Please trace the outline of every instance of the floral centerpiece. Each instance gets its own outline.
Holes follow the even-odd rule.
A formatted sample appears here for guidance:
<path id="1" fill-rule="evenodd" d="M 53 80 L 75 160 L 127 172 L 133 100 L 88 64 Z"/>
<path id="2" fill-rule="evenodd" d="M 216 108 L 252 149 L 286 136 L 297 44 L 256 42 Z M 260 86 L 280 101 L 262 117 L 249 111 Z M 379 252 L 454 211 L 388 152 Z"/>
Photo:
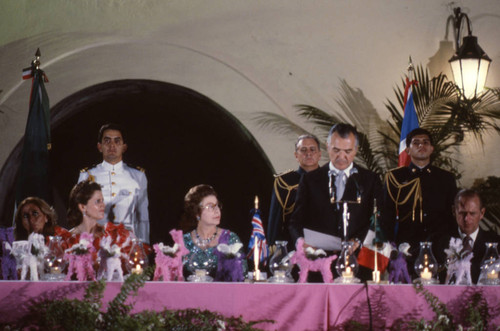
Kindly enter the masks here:
<path id="1" fill-rule="evenodd" d="M 218 258 L 217 270 L 215 279 L 218 281 L 239 282 L 244 280 L 242 260 L 242 255 L 240 251 L 243 245 L 242 243 L 238 242 L 233 244 L 226 244 L 222 243 L 218 245 L 215 253 Z"/>
<path id="2" fill-rule="evenodd" d="M 299 274 L 299 283 L 306 283 L 309 271 L 321 271 L 324 283 L 330 283 L 333 281 L 333 277 L 330 266 L 333 261 L 337 258 L 337 255 L 326 257 L 326 253 L 322 249 L 315 250 L 311 247 L 304 248 L 304 238 L 298 238 L 296 245 L 296 253 L 291 257 L 291 262 L 298 265 L 300 269 Z"/>
<path id="3" fill-rule="evenodd" d="M 162 243 L 155 244 L 153 248 L 156 254 L 155 259 L 156 268 L 154 274 L 154 280 L 173 281 L 173 280 L 182 281 L 184 280 L 183 271 L 182 257 L 189 253 L 188 249 L 184 246 L 183 235 L 182 231 L 173 229 L 170 233 L 175 243 L 172 247 L 167 246 Z"/>
<path id="4" fill-rule="evenodd" d="M 123 274 L 123 270 L 121 264 L 121 258 L 127 256 L 121 252 L 121 247 L 117 244 L 112 244 L 113 240 L 111 237 L 105 237 L 100 240 L 99 261 L 98 279 L 104 278 L 108 281 L 112 281 L 116 273 L 115 280 L 120 281 L 124 281 Z"/>
<path id="5" fill-rule="evenodd" d="M 457 238 L 450 238 L 449 248 L 444 250 L 447 255 L 447 262 L 448 268 L 446 280 L 446 284 L 461 284 L 472 285 L 471 275 L 470 270 L 473 253 L 464 249 L 463 244 L 461 239 Z"/>
<path id="6" fill-rule="evenodd" d="M 65 251 L 64 258 L 69 261 L 68 272 L 65 280 L 71 280 L 72 275 L 76 275 L 77 280 L 81 281 L 85 281 L 88 279 L 92 280 L 96 280 L 95 272 L 93 268 L 92 255 L 95 251 L 93 244 L 93 235 L 85 232 L 80 235 L 80 239 L 78 243 L 74 245 Z"/>

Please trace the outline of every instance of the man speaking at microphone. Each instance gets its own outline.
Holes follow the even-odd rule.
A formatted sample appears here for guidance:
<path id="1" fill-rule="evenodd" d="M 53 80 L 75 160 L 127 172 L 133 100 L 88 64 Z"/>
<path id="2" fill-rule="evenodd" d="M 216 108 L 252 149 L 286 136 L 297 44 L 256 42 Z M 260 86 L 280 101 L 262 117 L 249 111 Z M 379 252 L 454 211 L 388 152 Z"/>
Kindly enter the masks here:
<path id="1" fill-rule="evenodd" d="M 304 229 L 306 229 L 340 238 L 342 241 L 347 240 L 364 239 L 370 226 L 370 218 L 373 212 L 375 198 L 379 206 L 381 203 L 382 187 L 378 175 L 364 168 L 353 162 L 359 147 L 359 139 L 357 129 L 350 124 L 338 123 L 331 127 L 327 140 L 327 146 L 330 162 L 315 170 L 304 174 L 300 182 L 297 195 L 295 210 L 291 218 L 289 228 L 291 236 L 294 242 L 300 237 L 304 237 Z M 344 229 L 344 219 L 348 211 L 347 229 Z M 310 246 L 315 246 L 315 242 L 308 242 L 307 235 L 304 242 Z M 344 211 L 346 205 L 348 210 Z"/>

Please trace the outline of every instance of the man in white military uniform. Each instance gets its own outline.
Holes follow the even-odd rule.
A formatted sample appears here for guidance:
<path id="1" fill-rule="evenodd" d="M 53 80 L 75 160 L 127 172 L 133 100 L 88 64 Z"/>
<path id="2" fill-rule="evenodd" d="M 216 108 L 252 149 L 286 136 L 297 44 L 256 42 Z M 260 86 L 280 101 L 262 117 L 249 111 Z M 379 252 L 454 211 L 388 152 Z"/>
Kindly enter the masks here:
<path id="1" fill-rule="evenodd" d="M 103 154 L 103 162 L 92 168 L 82 170 L 79 177 L 78 182 L 86 180 L 90 177 L 96 182 L 102 186 L 102 192 L 106 206 L 105 213 L 105 217 L 98 222 L 103 225 L 109 220 L 116 224 L 123 223 L 127 229 L 132 230 L 136 237 L 146 243 L 149 243 L 149 235 L 150 229 L 148 207 L 147 186 L 147 179 L 143 171 L 130 167 L 124 163 L 122 159 L 123 153 L 127 150 L 127 146 L 122 135 L 123 130 L 117 124 L 107 124 L 102 126 L 99 132 L 97 148 Z"/>

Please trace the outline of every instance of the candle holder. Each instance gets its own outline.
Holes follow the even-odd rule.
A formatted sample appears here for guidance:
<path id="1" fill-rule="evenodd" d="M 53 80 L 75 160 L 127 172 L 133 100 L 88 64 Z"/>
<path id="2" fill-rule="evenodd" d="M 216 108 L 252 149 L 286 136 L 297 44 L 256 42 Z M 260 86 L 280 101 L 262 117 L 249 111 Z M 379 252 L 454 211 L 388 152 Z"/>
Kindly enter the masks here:
<path id="1" fill-rule="evenodd" d="M 432 252 L 432 242 L 420 242 L 420 252 L 418 257 L 415 262 L 414 269 L 416 273 L 419 277 L 413 281 L 416 282 L 420 282 L 423 284 L 437 284 L 438 282 L 436 278 L 437 274 L 438 267 L 437 262 Z"/>
<path id="2" fill-rule="evenodd" d="M 346 284 L 353 283 L 359 283 L 361 280 L 355 277 L 359 267 L 357 260 L 354 254 L 354 243 L 350 241 L 343 241 L 342 244 L 342 250 L 339 257 L 336 262 L 335 268 L 337 273 L 340 277 L 336 278 L 333 283 L 342 283 Z"/>
<path id="3" fill-rule="evenodd" d="M 497 249 L 498 243 L 493 243 L 489 242 L 485 243 L 486 247 L 485 253 L 482 260 L 480 270 L 480 275 L 478 281 L 479 284 L 488 285 L 499 285 L 500 281 L 498 277 L 498 268 L 500 265 L 499 259 L 499 255 Z"/>
<path id="4" fill-rule="evenodd" d="M 127 269 L 129 273 L 138 274 L 143 274 L 144 270 L 149 264 L 147 255 L 146 255 L 141 241 L 137 238 L 133 238 L 131 247 L 128 258 L 127 265 Z"/>
<path id="5" fill-rule="evenodd" d="M 65 273 L 67 265 L 67 262 L 64 258 L 64 251 L 62 247 L 62 238 L 59 236 L 50 236 L 49 238 L 48 251 L 45 255 L 43 259 L 44 263 L 44 270 L 45 272 L 42 278 L 43 280 L 52 281 L 62 281 L 66 277 Z"/>
<path id="6" fill-rule="evenodd" d="M 187 277 L 187 281 L 192 282 L 212 282 L 214 278 L 210 275 L 213 275 L 217 267 L 217 264 L 214 258 L 210 256 L 206 250 L 202 249 L 199 249 L 192 253 L 188 263 L 187 268 L 191 275 Z"/>
<path id="7" fill-rule="evenodd" d="M 290 257 L 287 250 L 287 241 L 276 241 L 276 249 L 269 261 L 269 266 L 270 270 L 273 275 L 269 280 L 269 282 L 274 283 L 293 283 L 294 281 L 291 276 L 291 272 L 293 265 L 290 261 Z"/>
<path id="8" fill-rule="evenodd" d="M 256 283 L 254 282 L 259 282 L 263 283 L 267 282 L 267 274 L 265 271 L 255 270 L 254 271 L 250 271 L 247 273 L 247 277 L 245 280 L 245 282 Z"/>

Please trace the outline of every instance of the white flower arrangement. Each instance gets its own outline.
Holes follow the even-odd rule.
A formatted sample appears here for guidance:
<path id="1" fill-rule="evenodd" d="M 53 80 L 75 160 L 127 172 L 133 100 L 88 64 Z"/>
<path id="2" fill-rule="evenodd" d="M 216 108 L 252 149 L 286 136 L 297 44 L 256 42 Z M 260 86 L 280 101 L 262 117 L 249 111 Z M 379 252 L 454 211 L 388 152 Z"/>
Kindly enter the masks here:
<path id="1" fill-rule="evenodd" d="M 158 246 L 164 254 L 171 257 L 175 257 L 175 256 L 179 250 L 179 246 L 176 242 L 172 247 L 162 244 L 164 243 L 159 242 Z"/>
<path id="2" fill-rule="evenodd" d="M 307 247 L 305 251 L 306 255 L 307 258 L 311 260 L 315 260 L 321 257 L 323 257 L 327 256 L 326 252 L 322 249 L 315 249 L 311 247 Z"/>
<path id="3" fill-rule="evenodd" d="M 105 253 L 105 257 L 110 257 L 121 256 L 121 248 L 119 245 L 115 244 L 111 245 L 112 239 L 111 237 L 106 237 L 101 240 L 100 244 L 101 248 Z M 84 242 L 88 241 L 84 239 Z"/>
<path id="4" fill-rule="evenodd" d="M 449 248 L 445 249 L 444 251 L 447 255 L 448 261 L 453 261 L 460 260 L 467 256 L 470 252 L 465 251 L 463 247 L 463 243 L 461 239 L 459 238 L 450 238 Z"/>
<path id="5" fill-rule="evenodd" d="M 224 244 L 220 244 L 217 246 L 217 250 L 222 253 L 228 258 L 232 258 L 236 257 L 239 258 L 241 254 L 239 252 L 243 245 L 242 243 L 235 243 L 230 245 Z"/>
<path id="6" fill-rule="evenodd" d="M 91 244 L 88 240 L 84 239 L 80 239 L 79 243 L 75 244 L 71 247 L 66 250 L 67 253 L 79 255 L 83 255 L 88 253 L 89 251 L 89 247 Z"/>

